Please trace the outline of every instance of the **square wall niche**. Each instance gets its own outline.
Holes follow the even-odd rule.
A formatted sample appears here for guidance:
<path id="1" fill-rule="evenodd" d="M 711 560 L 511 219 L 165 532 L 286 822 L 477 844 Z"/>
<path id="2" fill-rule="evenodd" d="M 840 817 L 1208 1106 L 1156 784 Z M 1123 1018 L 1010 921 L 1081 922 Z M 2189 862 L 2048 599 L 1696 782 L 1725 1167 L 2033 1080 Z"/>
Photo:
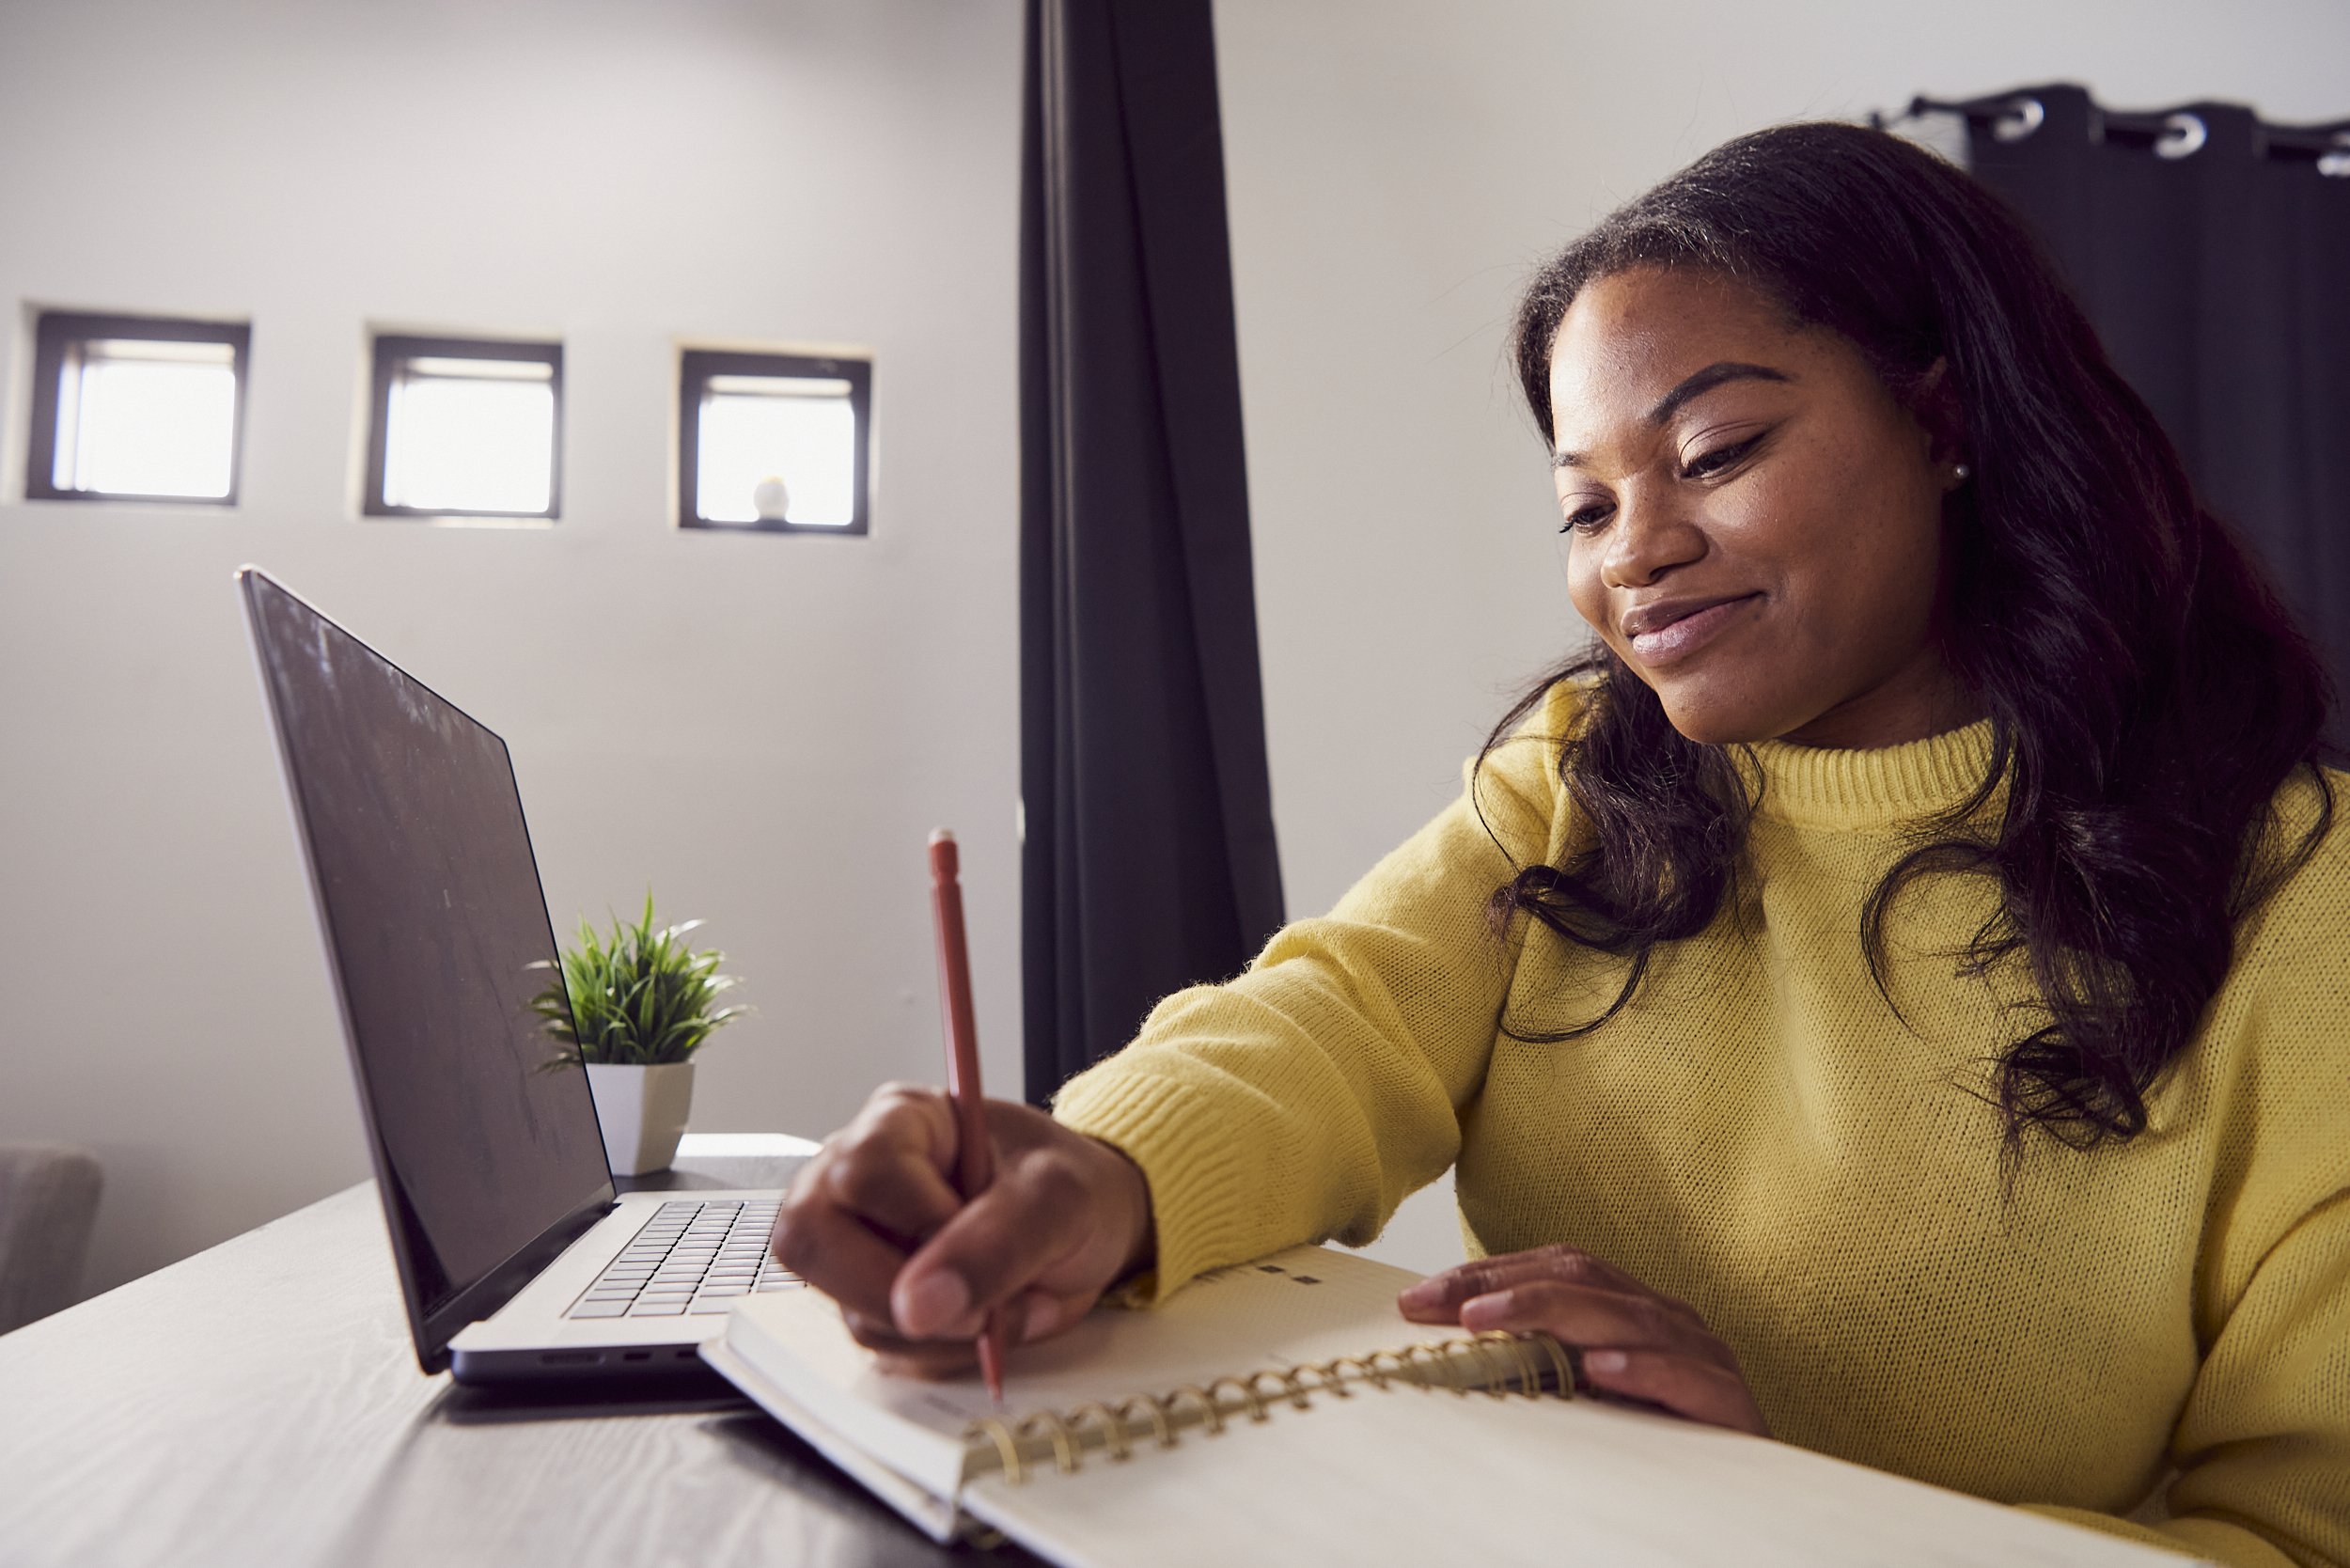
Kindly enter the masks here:
<path id="1" fill-rule="evenodd" d="M 237 499 L 250 340 L 250 323 L 44 310 L 37 319 L 25 495 L 27 499 L 234 505 Z"/>
<path id="2" fill-rule="evenodd" d="M 384 335 L 374 338 L 364 515 L 387 518 L 554 520 L 559 516 L 563 353 L 559 343 Z"/>
<path id="3" fill-rule="evenodd" d="M 683 528 L 865 536 L 870 530 L 871 359 L 860 356 L 685 350 L 680 358 L 678 525 Z"/>

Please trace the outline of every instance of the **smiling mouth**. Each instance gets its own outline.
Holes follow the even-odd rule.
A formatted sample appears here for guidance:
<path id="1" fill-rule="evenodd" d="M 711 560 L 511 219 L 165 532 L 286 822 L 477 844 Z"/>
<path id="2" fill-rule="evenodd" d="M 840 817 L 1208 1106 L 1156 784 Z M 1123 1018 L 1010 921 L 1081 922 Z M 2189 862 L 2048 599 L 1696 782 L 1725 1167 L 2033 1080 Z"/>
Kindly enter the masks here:
<path id="1" fill-rule="evenodd" d="M 1735 614 L 1760 595 L 1750 594 L 1732 599 L 1695 604 L 1685 611 L 1667 606 L 1627 619 L 1627 631 L 1633 619 L 1647 622 L 1628 636 L 1632 651 L 1650 666 L 1671 662 L 1690 654 L 1731 622 Z"/>

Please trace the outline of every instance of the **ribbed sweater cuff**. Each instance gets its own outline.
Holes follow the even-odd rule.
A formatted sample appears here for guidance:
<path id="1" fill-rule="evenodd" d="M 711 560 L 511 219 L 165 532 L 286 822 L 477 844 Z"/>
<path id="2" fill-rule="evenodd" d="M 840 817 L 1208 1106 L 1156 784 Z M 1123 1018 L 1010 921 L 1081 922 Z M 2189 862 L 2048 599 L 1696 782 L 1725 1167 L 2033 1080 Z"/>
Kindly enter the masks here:
<path id="1" fill-rule="evenodd" d="M 1135 1294 L 1152 1305 L 1206 1269 L 1240 1260 L 1247 1249 L 1250 1180 L 1241 1163 L 1214 1154 L 1230 1134 L 1196 1086 L 1130 1071 L 1117 1074 L 1091 1074 L 1071 1082 L 1055 1101 L 1054 1114 L 1064 1125 L 1119 1148 L 1140 1168 L 1150 1186 L 1156 1237 L 1155 1278 Z"/>

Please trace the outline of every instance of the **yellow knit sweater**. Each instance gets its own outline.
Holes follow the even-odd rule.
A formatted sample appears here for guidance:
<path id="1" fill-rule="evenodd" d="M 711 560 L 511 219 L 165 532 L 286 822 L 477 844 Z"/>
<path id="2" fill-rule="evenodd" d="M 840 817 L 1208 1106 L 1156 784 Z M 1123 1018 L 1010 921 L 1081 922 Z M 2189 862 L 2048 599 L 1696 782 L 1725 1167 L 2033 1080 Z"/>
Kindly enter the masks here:
<path id="1" fill-rule="evenodd" d="M 1876 752 L 1824 752 L 1774 742 L 1755 748 L 1764 788 L 1738 902 L 1702 935 L 1660 950 L 1635 1002 L 1593 1035 L 1554 1045 L 1510 1039 L 1588 1020 L 1618 990 L 1623 967 L 1539 930 L 1496 945 L 1482 923 L 1485 900 L 1520 864 L 1557 862 L 1578 828 L 1554 766 L 1577 699 L 1562 689 L 1456 804 L 1374 869 L 1328 917 L 1288 926 L 1243 978 L 1164 1000 L 1132 1045 L 1061 1090 L 1059 1118 L 1126 1150 L 1152 1183 L 1163 1292 L 1204 1270 L 1311 1238 L 1370 1241 L 1403 1197 L 1452 1165 L 1470 1248 L 1496 1253 L 1569 1242 L 1692 1304 L 1731 1347 L 1778 1437 L 1860 1463 L 2240 1564 L 2350 1562 L 2350 822 L 2239 931 L 2235 963 L 2193 1046 L 2153 1092 L 2146 1134 L 2085 1153 L 2035 1138 L 2004 1200 L 1986 1063 L 2029 1025 L 2013 975 L 1962 980 L 1953 959 L 1997 898 L 1986 878 L 1944 876 L 1916 886 L 1896 911 L 1888 980 L 1906 1025 L 1870 981 L 1857 940 L 1861 900 L 1898 849 L 1900 824 L 1961 799 L 1988 765 L 1988 726 Z M 2121 1520 L 2172 1468 L 2160 1532 Z M 2311 823 L 2315 791 L 2297 783 L 2279 802 L 2289 831 Z"/>

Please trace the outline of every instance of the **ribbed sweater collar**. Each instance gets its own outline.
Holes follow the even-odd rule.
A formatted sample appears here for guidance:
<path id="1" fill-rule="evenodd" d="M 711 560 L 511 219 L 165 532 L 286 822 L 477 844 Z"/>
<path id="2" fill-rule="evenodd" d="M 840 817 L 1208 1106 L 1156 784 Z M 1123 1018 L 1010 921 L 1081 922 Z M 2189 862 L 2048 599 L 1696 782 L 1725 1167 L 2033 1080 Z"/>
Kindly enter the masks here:
<path id="1" fill-rule="evenodd" d="M 1872 750 L 1838 750 L 1809 747 L 1782 741 L 1762 742 L 1751 748 L 1763 786 L 1758 815 L 1801 826 L 1860 829 L 1891 826 L 1946 810 L 1963 801 L 1981 782 L 1989 764 L 1992 748 L 1992 726 L 1987 720 L 1921 741 Z"/>

